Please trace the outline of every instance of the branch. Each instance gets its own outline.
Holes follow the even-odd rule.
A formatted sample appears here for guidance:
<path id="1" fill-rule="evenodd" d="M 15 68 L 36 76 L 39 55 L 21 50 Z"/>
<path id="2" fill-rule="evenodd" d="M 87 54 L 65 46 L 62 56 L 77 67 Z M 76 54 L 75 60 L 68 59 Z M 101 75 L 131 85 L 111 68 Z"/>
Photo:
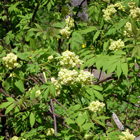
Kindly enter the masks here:
<path id="1" fill-rule="evenodd" d="M 55 97 L 54 99 L 63 109 L 67 110 L 64 106 L 59 103 Z"/>
<path id="2" fill-rule="evenodd" d="M 12 97 L 7 93 L 1 88 L 0 87 L 0 92 L 4 94 L 5 96 L 10 97 Z"/>
<path id="3" fill-rule="evenodd" d="M 54 109 L 52 99 L 50 100 L 51 102 L 51 106 L 53 115 L 54 123 L 55 133 L 55 137 L 57 137 L 57 130 L 56 119 Z"/>
<path id="4" fill-rule="evenodd" d="M 82 4 L 86 1 L 84 0 L 83 0 L 79 6 L 79 8 L 78 6 L 79 11 L 77 11 L 75 15 L 75 18 L 78 14 L 78 12 L 79 12 L 82 6 Z"/>
<path id="5" fill-rule="evenodd" d="M 32 22 L 33 22 L 37 12 L 40 4 L 38 3 L 36 8 L 35 9 L 35 10 L 31 19 L 29 23 L 29 27 L 30 26 Z M 25 39 L 25 35 L 28 33 L 26 32 L 30 29 L 27 29 L 24 34 L 22 39 L 21 42 L 24 43 Z"/>

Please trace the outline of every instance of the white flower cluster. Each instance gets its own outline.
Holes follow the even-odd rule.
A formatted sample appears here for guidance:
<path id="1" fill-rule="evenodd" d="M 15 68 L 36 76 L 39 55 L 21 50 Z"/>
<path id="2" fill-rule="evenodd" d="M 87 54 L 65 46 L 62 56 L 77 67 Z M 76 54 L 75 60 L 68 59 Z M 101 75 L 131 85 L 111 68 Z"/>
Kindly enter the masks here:
<path id="1" fill-rule="evenodd" d="M 49 60 L 53 59 L 53 55 L 51 55 L 48 57 L 48 61 Z"/>
<path id="2" fill-rule="evenodd" d="M 79 75 L 78 76 L 76 80 L 77 82 L 82 84 L 82 86 L 88 85 L 93 83 L 92 82 L 92 81 L 94 77 L 94 75 L 87 71 L 85 71 L 81 70 Z"/>
<path id="3" fill-rule="evenodd" d="M 14 137 L 10 138 L 10 140 L 20 140 L 17 136 L 12 136 Z M 26 140 L 27 139 L 23 139 L 21 140 Z"/>
<path id="4" fill-rule="evenodd" d="M 46 131 L 46 135 L 49 136 L 53 136 L 55 132 L 53 128 L 48 128 Z"/>
<path id="5" fill-rule="evenodd" d="M 124 32 L 124 36 L 130 37 L 130 35 L 126 30 L 128 30 L 132 31 L 132 26 L 130 22 L 127 22 L 125 26 L 125 30 L 126 29 Z"/>
<path id="6" fill-rule="evenodd" d="M 66 20 L 65 18 L 66 23 L 66 27 L 64 29 L 60 30 L 60 32 L 62 36 L 64 39 L 68 39 L 70 35 L 70 28 L 74 27 L 74 20 L 69 16 Z"/>
<path id="7" fill-rule="evenodd" d="M 114 16 L 112 15 L 118 11 L 115 9 L 113 4 L 110 5 L 106 8 L 108 9 L 104 9 L 102 10 L 104 13 L 103 17 L 104 17 L 106 21 L 111 19 L 112 16 Z"/>
<path id="8" fill-rule="evenodd" d="M 111 42 L 111 46 L 108 48 L 111 50 L 115 50 L 116 51 L 123 48 L 124 47 L 124 43 L 123 40 L 122 42 L 120 38 L 118 41 L 115 41 Z"/>
<path id="9" fill-rule="evenodd" d="M 133 8 L 135 9 L 130 9 L 130 15 L 129 16 L 134 20 L 139 21 L 140 19 L 140 8 L 138 7 Z"/>
<path id="10" fill-rule="evenodd" d="M 73 68 L 74 67 L 77 65 L 80 65 L 84 62 L 78 58 L 80 57 L 78 56 L 73 52 L 66 50 L 68 51 L 66 51 L 62 53 L 62 57 L 60 59 L 60 63 L 62 66 L 71 67 Z"/>
<path id="11" fill-rule="evenodd" d="M 55 94 L 57 97 L 60 93 L 60 90 L 59 90 L 61 86 L 58 81 L 59 80 L 55 80 L 55 78 L 51 78 L 51 84 L 52 82 L 55 86 Z"/>
<path id="12" fill-rule="evenodd" d="M 115 9 L 116 7 L 120 10 L 125 11 L 125 6 L 122 5 L 122 2 L 118 2 L 120 3 L 116 3 L 115 5 L 112 4 L 107 7 L 107 8 L 102 10 L 104 13 L 103 17 L 104 17 L 106 21 L 111 19 L 113 15 L 114 14 L 118 11 Z"/>
<path id="13" fill-rule="evenodd" d="M 61 34 L 64 39 L 68 39 L 70 35 L 70 30 L 69 32 L 70 28 L 66 26 L 65 28 L 60 30 L 60 32 Z"/>
<path id="14" fill-rule="evenodd" d="M 136 2 L 129 2 L 128 5 L 130 9 L 134 9 L 135 7 Z"/>
<path id="15" fill-rule="evenodd" d="M 58 74 L 60 82 L 60 84 L 65 85 L 63 84 L 70 85 L 74 84 L 74 80 L 75 81 L 78 74 L 79 73 L 75 70 L 73 70 L 61 69 Z"/>
<path id="16" fill-rule="evenodd" d="M 17 67 L 18 63 L 17 62 L 17 55 L 15 55 L 12 53 L 8 54 L 7 55 L 7 56 L 2 58 L 4 62 L 6 67 L 10 69 L 12 69 L 16 67 Z"/>
<path id="17" fill-rule="evenodd" d="M 130 134 L 128 129 L 127 128 L 126 132 L 121 132 L 126 136 L 119 136 L 119 139 L 122 140 L 134 140 L 135 138 L 136 137 L 132 134 Z"/>
<path id="18" fill-rule="evenodd" d="M 105 104 L 101 102 L 97 101 L 92 101 L 94 102 L 91 102 L 89 107 L 88 108 L 90 111 L 95 112 L 100 111 L 102 107 L 103 108 L 105 105 Z"/>
<path id="19" fill-rule="evenodd" d="M 63 8 L 62 6 L 61 13 L 65 16 L 70 14 L 70 9 L 69 8 L 64 6 Z"/>
<path id="20" fill-rule="evenodd" d="M 66 25 L 66 26 L 70 28 L 74 27 L 74 21 L 69 15 L 67 19 L 65 19 Z"/>
<path id="21" fill-rule="evenodd" d="M 120 3 L 116 3 L 115 6 L 116 8 L 117 6 L 119 10 L 125 11 L 125 6 L 122 5 L 123 2 L 118 2 Z"/>
<path id="22" fill-rule="evenodd" d="M 84 138 L 87 140 L 92 138 L 94 136 L 87 134 L 86 134 Z"/>

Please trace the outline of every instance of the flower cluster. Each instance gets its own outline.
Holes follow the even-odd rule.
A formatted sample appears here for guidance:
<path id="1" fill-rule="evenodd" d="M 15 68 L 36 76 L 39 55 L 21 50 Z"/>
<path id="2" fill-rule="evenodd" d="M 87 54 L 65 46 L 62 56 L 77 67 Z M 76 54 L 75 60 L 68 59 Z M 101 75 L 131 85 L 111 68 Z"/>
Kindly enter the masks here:
<path id="1" fill-rule="evenodd" d="M 94 75 L 87 71 L 85 71 L 81 70 L 80 73 L 76 79 L 77 82 L 82 84 L 82 86 L 88 85 L 93 83 L 92 82 L 92 81 L 94 77 Z"/>
<path id="2" fill-rule="evenodd" d="M 103 9 L 102 11 L 104 12 L 103 18 L 104 17 L 106 21 L 109 20 L 110 20 L 114 13 L 118 12 L 117 11 L 114 7 L 116 7 L 112 4 L 108 6 L 107 9 Z"/>
<path id="3" fill-rule="evenodd" d="M 65 19 L 66 25 L 66 27 L 65 28 L 60 30 L 60 32 L 62 36 L 64 39 L 68 39 L 70 35 L 70 28 L 74 27 L 74 21 L 69 15 L 67 19 Z"/>
<path id="4" fill-rule="evenodd" d="M 101 102 L 97 101 L 92 101 L 94 102 L 91 102 L 89 107 L 88 108 L 90 111 L 95 112 L 100 111 L 102 107 L 103 108 L 105 105 L 105 104 Z"/>
<path id="5" fill-rule="evenodd" d="M 48 61 L 49 60 L 53 59 L 53 55 L 51 55 L 48 57 Z"/>
<path id="6" fill-rule="evenodd" d="M 62 15 L 64 15 L 65 16 L 70 14 L 70 11 L 68 7 L 62 7 L 61 11 Z"/>
<path id="7" fill-rule="evenodd" d="M 75 70 L 73 70 L 61 69 L 58 74 L 60 82 L 60 84 L 65 85 L 63 84 L 70 85 L 74 84 L 74 80 L 75 81 L 78 74 L 79 73 Z"/>
<path id="8" fill-rule="evenodd" d="M 70 28 L 66 26 L 64 29 L 60 30 L 60 32 L 62 36 L 64 39 L 68 39 L 70 35 L 70 30 L 69 32 Z"/>
<path id="9" fill-rule="evenodd" d="M 116 3 L 115 5 L 112 4 L 107 7 L 107 9 L 103 9 L 102 11 L 104 12 L 103 18 L 104 17 L 106 21 L 111 19 L 113 15 L 114 14 L 118 11 L 114 8 L 118 8 L 120 10 L 125 11 L 125 6 L 122 5 L 122 2 L 118 2 L 120 3 Z"/>
<path id="10" fill-rule="evenodd" d="M 16 67 L 17 67 L 18 63 L 17 62 L 17 55 L 15 55 L 12 53 L 9 54 L 5 57 L 2 58 L 4 62 L 6 67 L 10 69 L 12 69 Z"/>
<path id="11" fill-rule="evenodd" d="M 125 135 L 123 136 L 119 136 L 119 139 L 122 140 L 134 140 L 135 138 L 136 137 L 132 134 L 130 134 L 128 129 L 127 128 L 126 132 L 121 132 Z"/>
<path id="12" fill-rule="evenodd" d="M 124 47 L 124 43 L 123 40 L 122 42 L 120 38 L 118 41 L 115 41 L 111 42 L 111 46 L 108 48 L 111 50 L 115 50 L 116 51 L 123 48 Z"/>
<path id="13" fill-rule="evenodd" d="M 66 50 L 68 51 L 63 52 L 62 55 L 61 60 L 60 58 L 60 63 L 62 66 L 71 67 L 75 67 L 76 65 L 80 65 L 84 62 L 78 58 L 80 57 L 78 56 L 73 52 Z"/>
<path id="14" fill-rule="evenodd" d="M 134 9 L 135 7 L 136 2 L 129 2 L 128 5 L 130 9 Z"/>
<path id="15" fill-rule="evenodd" d="M 130 37 L 130 35 L 126 30 L 128 30 L 132 31 L 132 26 L 130 22 L 127 22 L 125 26 L 125 30 L 126 29 L 124 32 L 124 36 Z"/>
<path id="16" fill-rule="evenodd" d="M 93 136 L 89 134 L 86 134 L 84 138 L 87 140 L 92 138 Z"/>
<path id="17" fill-rule="evenodd" d="M 55 132 L 53 128 L 48 128 L 46 131 L 46 135 L 49 136 L 53 136 Z"/>
<path id="18" fill-rule="evenodd" d="M 65 19 L 66 25 L 66 26 L 70 28 L 74 27 L 74 21 L 69 15 L 67 19 Z"/>
<path id="19" fill-rule="evenodd" d="M 16 136 L 12 136 L 14 137 L 10 138 L 10 140 L 18 140 L 20 139 Z M 21 140 L 25 140 L 27 139 L 23 139 Z"/>
<path id="20" fill-rule="evenodd" d="M 119 10 L 125 11 L 125 6 L 122 5 L 123 2 L 118 2 L 120 3 L 116 3 L 115 6 L 116 8 L 117 6 Z"/>
<path id="21" fill-rule="evenodd" d="M 60 90 L 59 90 L 61 86 L 62 85 L 60 85 L 58 80 L 55 80 L 55 78 L 51 78 L 51 83 L 55 85 L 55 94 L 57 97 L 60 93 Z"/>
<path id="22" fill-rule="evenodd" d="M 130 15 L 129 16 L 134 20 L 139 21 L 140 19 L 140 8 L 138 7 L 135 8 L 130 10 Z"/>

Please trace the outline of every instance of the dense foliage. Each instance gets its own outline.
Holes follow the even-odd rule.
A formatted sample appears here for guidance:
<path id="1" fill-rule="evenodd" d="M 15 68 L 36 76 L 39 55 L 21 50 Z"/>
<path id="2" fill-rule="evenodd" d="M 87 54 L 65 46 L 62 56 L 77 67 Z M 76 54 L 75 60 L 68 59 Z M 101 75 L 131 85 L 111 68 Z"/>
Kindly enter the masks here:
<path id="1" fill-rule="evenodd" d="M 70 0 L 26 0 L 22 1 L 18 0 L 4 0 L 0 2 L 0 140 L 7 139 L 15 140 L 19 139 L 34 140 L 40 139 L 44 140 L 48 139 L 79 140 L 91 139 L 96 140 L 105 140 L 109 139 L 114 140 L 131 140 L 140 135 L 140 81 L 140 73 L 139 69 L 140 63 L 140 4 L 139 0 L 132 1 L 130 0 L 125 0 L 122 2 L 115 0 L 91 0 L 86 7 L 89 18 L 86 22 L 78 16 L 78 12 L 82 12 L 82 3 L 76 7 L 72 7 Z M 118 128 L 111 117 L 113 113 L 117 114 L 124 127 L 118 130 Z M 98 76 L 94 75 L 98 70 Z M 107 74 L 103 78 L 102 74 Z"/>

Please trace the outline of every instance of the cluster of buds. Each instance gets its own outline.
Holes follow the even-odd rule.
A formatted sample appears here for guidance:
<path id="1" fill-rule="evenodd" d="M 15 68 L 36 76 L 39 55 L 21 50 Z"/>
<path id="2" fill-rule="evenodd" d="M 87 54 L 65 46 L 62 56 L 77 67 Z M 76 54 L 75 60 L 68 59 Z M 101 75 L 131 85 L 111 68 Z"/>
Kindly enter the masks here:
<path id="1" fill-rule="evenodd" d="M 62 15 L 64 15 L 65 16 L 70 14 L 70 9 L 68 7 L 64 6 L 65 7 L 62 7 L 61 11 Z"/>
<path id="2" fill-rule="evenodd" d="M 135 7 L 136 2 L 129 2 L 128 5 L 130 9 L 134 9 Z"/>
<path id="3" fill-rule="evenodd" d="M 118 41 L 115 41 L 111 42 L 111 46 L 108 48 L 111 50 L 115 50 L 116 51 L 123 48 L 124 47 L 124 43 L 123 40 L 122 42 L 120 38 Z"/>
<path id="4" fill-rule="evenodd" d="M 73 52 L 66 50 L 68 51 L 66 51 L 62 53 L 62 57 L 60 59 L 60 63 L 62 66 L 71 67 L 73 68 L 74 67 L 77 65 L 80 65 L 84 62 L 78 58 L 80 57 L 78 56 Z"/>
<path id="5" fill-rule="evenodd" d="M 17 67 L 18 66 L 17 59 L 17 55 L 15 55 L 12 53 L 8 54 L 7 55 L 7 56 L 2 58 L 4 62 L 6 67 L 9 69 L 13 69 Z"/>
<path id="6" fill-rule="evenodd" d="M 129 15 L 133 20 L 138 21 L 140 20 L 140 8 L 138 7 L 133 8 L 135 9 L 130 9 L 130 15 Z"/>
<path id="7" fill-rule="evenodd" d="M 85 71 L 81 70 L 80 73 L 76 79 L 77 82 L 82 84 L 82 86 L 88 85 L 92 84 L 92 81 L 94 77 L 94 75 L 87 71 Z"/>
<path id="8" fill-rule="evenodd" d="M 62 36 L 64 39 L 68 39 L 70 35 L 70 28 L 74 27 L 74 21 L 69 15 L 67 19 L 65 19 L 66 23 L 66 27 L 65 28 L 60 30 L 60 32 Z"/>
<path id="9" fill-rule="evenodd" d="M 48 128 L 46 131 L 46 135 L 49 136 L 53 136 L 55 132 L 53 128 Z"/>
<path id="10" fill-rule="evenodd" d="M 128 129 L 127 128 L 126 132 L 121 132 L 125 135 L 123 136 L 119 136 L 119 139 L 122 140 L 134 140 L 135 138 L 136 137 L 132 134 L 130 134 Z"/>
<path id="11" fill-rule="evenodd" d="M 75 70 L 73 70 L 61 69 L 58 74 L 60 82 L 60 84 L 65 85 L 73 85 L 75 80 L 76 80 L 76 78 L 78 74 L 79 73 Z"/>
<path id="12" fill-rule="evenodd" d="M 50 55 L 48 58 L 49 61 L 53 59 L 53 55 Z"/>
<path id="13" fill-rule="evenodd" d="M 74 21 L 69 15 L 67 19 L 65 19 L 66 25 L 66 26 L 70 28 L 74 27 Z"/>
<path id="14" fill-rule="evenodd" d="M 132 31 L 132 26 L 130 22 L 127 22 L 125 26 L 124 36 L 130 37 L 130 35 L 126 30 Z"/>
<path id="15" fill-rule="evenodd" d="M 65 28 L 60 30 L 60 32 L 62 36 L 64 39 L 68 39 L 70 35 L 70 28 L 66 26 Z"/>
<path id="16" fill-rule="evenodd" d="M 120 10 L 125 11 L 125 6 L 122 5 L 122 2 L 118 2 L 120 3 L 116 3 L 115 5 L 112 4 L 107 7 L 107 8 L 102 10 L 104 13 L 103 17 L 104 17 L 106 21 L 110 20 L 112 17 L 117 11 L 115 8 L 118 8 Z"/>
<path id="17" fill-rule="evenodd" d="M 95 101 L 91 102 L 89 107 L 88 108 L 90 111 L 94 112 L 98 112 L 106 105 L 103 103 L 98 101 Z"/>
<path id="18" fill-rule="evenodd" d="M 60 93 L 60 89 L 61 85 L 59 84 L 58 80 L 54 79 L 56 78 L 51 78 L 51 83 L 55 85 L 55 94 L 57 97 Z"/>

